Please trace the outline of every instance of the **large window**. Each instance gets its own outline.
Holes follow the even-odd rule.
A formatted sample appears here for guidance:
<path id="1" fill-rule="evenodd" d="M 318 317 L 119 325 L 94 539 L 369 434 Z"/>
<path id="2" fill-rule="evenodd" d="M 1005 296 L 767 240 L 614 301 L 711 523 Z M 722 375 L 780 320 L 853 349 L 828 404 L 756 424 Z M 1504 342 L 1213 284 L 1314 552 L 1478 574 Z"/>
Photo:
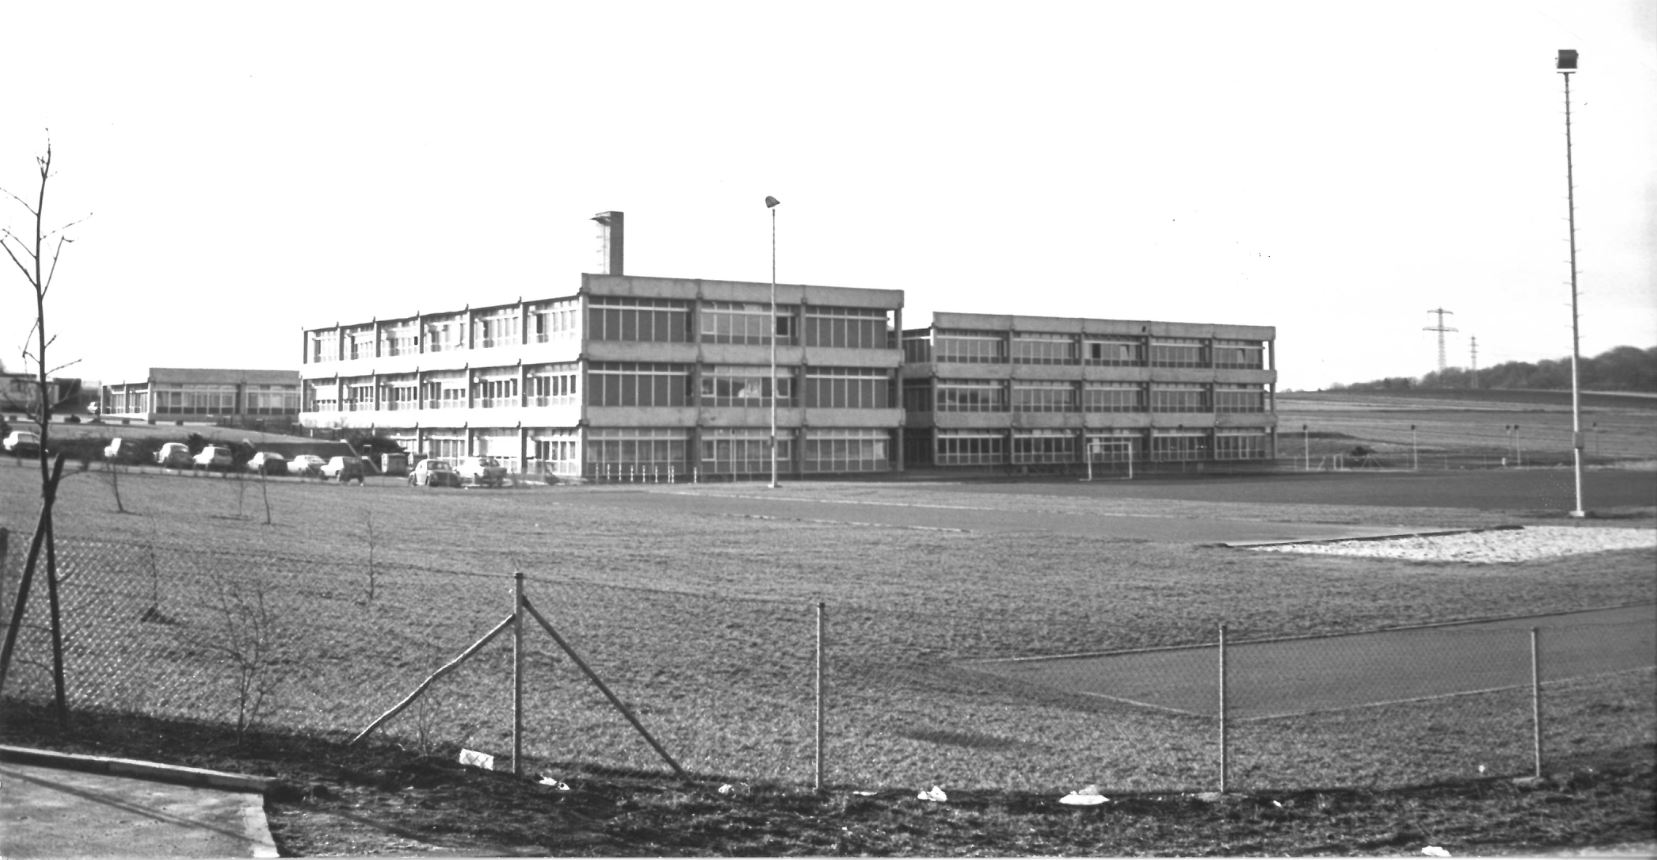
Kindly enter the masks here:
<path id="1" fill-rule="evenodd" d="M 885 471 L 890 468 L 888 451 L 890 436 L 887 430 L 868 428 L 832 428 L 807 430 L 803 444 L 803 469 L 807 472 L 870 472 Z"/>
<path id="2" fill-rule="evenodd" d="M 951 331 L 935 333 L 934 340 L 935 361 L 940 363 L 951 362 L 980 363 L 1006 363 L 1005 338 L 1000 332 Z"/>
<path id="3" fill-rule="evenodd" d="M 1144 364 L 1144 345 L 1141 339 L 1125 338 L 1089 338 L 1084 343 L 1084 360 L 1086 364 L 1112 366 L 1140 366 Z"/>
<path id="4" fill-rule="evenodd" d="M 905 364 L 915 364 L 928 363 L 932 361 L 932 343 L 930 331 L 922 334 L 906 336 L 902 339 L 904 358 Z"/>
<path id="5" fill-rule="evenodd" d="M 1087 412 L 1142 412 L 1146 410 L 1146 403 L 1143 385 L 1137 383 L 1087 382 L 1083 389 L 1083 410 Z"/>
<path id="6" fill-rule="evenodd" d="M 714 429 L 710 428 L 702 430 L 700 463 L 703 476 L 727 476 L 768 474 L 771 468 L 770 433 L 767 428 L 742 428 Z M 777 460 L 781 470 L 792 461 L 792 440 L 784 435 L 777 438 Z"/>
<path id="7" fill-rule="evenodd" d="M 1229 413 L 1259 413 L 1265 411 L 1265 392 L 1262 385 L 1237 384 L 1216 384 L 1214 390 L 1214 408 L 1216 412 Z"/>
<path id="8" fill-rule="evenodd" d="M 579 307 L 578 301 L 573 298 L 530 306 L 528 311 L 529 341 L 536 343 L 543 343 L 556 340 L 578 337 Z"/>
<path id="9" fill-rule="evenodd" d="M 1040 463 L 1064 463 L 1077 462 L 1076 435 L 1072 430 L 1050 430 L 1015 430 L 1012 436 L 1012 462 L 1033 464 Z"/>
<path id="10" fill-rule="evenodd" d="M 248 385 L 245 390 L 246 410 L 251 415 L 270 415 L 299 412 L 299 391 L 292 385 Z"/>
<path id="11" fill-rule="evenodd" d="M 344 330 L 346 357 L 353 360 L 370 358 L 374 357 L 376 345 L 374 332 L 371 326 L 360 326 Z"/>
<path id="12" fill-rule="evenodd" d="M 466 377 L 461 371 L 444 372 L 426 374 L 421 383 L 421 393 L 422 409 L 443 409 L 466 408 L 468 389 Z"/>
<path id="13" fill-rule="evenodd" d="M 701 341 L 711 343 L 765 345 L 770 343 L 774 331 L 779 345 L 792 345 L 795 341 L 793 334 L 793 308 L 778 305 L 774 319 L 770 303 L 703 302 L 699 307 Z"/>
<path id="14" fill-rule="evenodd" d="M 458 315 L 427 319 L 423 325 L 424 333 L 423 352 L 431 353 L 456 350 L 464 348 L 464 319 Z"/>
<path id="15" fill-rule="evenodd" d="M 322 363 L 335 361 L 339 360 L 339 332 L 334 329 L 312 332 L 309 336 L 309 363 Z"/>
<path id="16" fill-rule="evenodd" d="M 940 412 L 1005 412 L 1008 408 L 1005 384 L 992 380 L 939 380 L 936 392 L 936 410 Z"/>
<path id="17" fill-rule="evenodd" d="M 528 369 L 525 383 L 529 406 L 570 406 L 579 404 L 577 388 L 578 369 L 575 364 L 534 365 Z"/>
<path id="18" fill-rule="evenodd" d="M 413 375 L 399 375 L 380 379 L 381 391 L 381 399 L 380 406 L 381 410 L 396 411 L 418 409 L 418 387 Z"/>
<path id="19" fill-rule="evenodd" d="M 934 400 L 933 395 L 933 385 L 931 379 L 905 379 L 903 384 L 902 399 L 902 407 L 906 412 L 915 413 L 932 412 Z"/>
<path id="20" fill-rule="evenodd" d="M 346 411 L 366 411 L 375 409 L 375 387 L 372 381 L 367 379 L 355 379 L 343 385 L 344 397 L 343 406 Z"/>
<path id="21" fill-rule="evenodd" d="M 1194 461 L 1207 459 L 1208 442 L 1206 432 L 1198 430 L 1158 430 L 1152 431 L 1150 459 L 1161 462 Z"/>
<path id="22" fill-rule="evenodd" d="M 533 456 L 536 462 L 526 467 L 527 473 L 565 477 L 577 477 L 581 475 L 579 435 L 575 428 L 546 428 L 530 430 L 530 434 Z"/>
<path id="23" fill-rule="evenodd" d="M 704 406 L 729 407 L 757 407 L 770 405 L 773 388 L 778 392 L 778 406 L 794 406 L 792 371 L 787 367 L 777 368 L 774 387 L 768 378 L 771 372 L 768 366 L 708 366 L 702 370 L 700 404 Z"/>
<path id="24" fill-rule="evenodd" d="M 1005 434 L 997 431 L 938 429 L 936 433 L 936 462 L 938 466 L 963 465 L 999 465 L 1006 463 Z"/>
<path id="25" fill-rule="evenodd" d="M 807 369 L 804 384 L 805 406 L 809 408 L 847 408 L 884 409 L 890 406 L 890 385 L 889 372 L 882 369 L 848 368 L 814 368 Z"/>
<path id="26" fill-rule="evenodd" d="M 808 306 L 805 313 L 805 345 L 813 346 L 860 349 L 886 349 L 889 345 L 887 310 L 880 309 L 843 308 Z"/>
<path id="27" fill-rule="evenodd" d="M 1264 347 L 1261 342 L 1216 340 L 1213 348 L 1214 366 L 1218 368 L 1253 369 L 1264 369 Z"/>
<path id="28" fill-rule="evenodd" d="M 658 342 L 689 342 L 689 304 L 683 301 L 640 299 L 617 297 L 596 297 L 589 300 L 588 317 L 588 338 L 595 341 Z"/>
<path id="29" fill-rule="evenodd" d="M 689 446 L 689 430 L 682 428 L 591 428 L 587 436 L 587 459 L 594 477 L 610 480 L 644 480 L 663 481 L 674 478 L 685 468 Z"/>
<path id="30" fill-rule="evenodd" d="M 589 366 L 587 404 L 593 406 L 669 407 L 690 405 L 690 366 L 681 364 L 618 362 L 597 362 Z"/>
<path id="31" fill-rule="evenodd" d="M 516 368 L 479 371 L 472 384 L 472 405 L 476 408 L 496 408 L 515 407 L 521 405 L 518 372 Z"/>
<path id="32" fill-rule="evenodd" d="M 1203 341 L 1195 339 L 1152 339 L 1150 351 L 1150 365 L 1160 367 L 1208 367 Z"/>
<path id="33" fill-rule="evenodd" d="M 379 355 L 384 356 L 394 356 L 418 353 L 418 328 L 415 322 L 411 320 L 381 325 L 379 332 Z"/>
<path id="34" fill-rule="evenodd" d="M 486 312 L 472 318 L 474 347 L 481 349 L 520 344 L 521 340 L 519 309 L 515 306 Z"/>
<path id="35" fill-rule="evenodd" d="M 1267 433 L 1257 429 L 1217 430 L 1214 441 L 1214 454 L 1216 460 L 1258 460 L 1267 458 Z"/>
<path id="36" fill-rule="evenodd" d="M 1012 359 L 1014 363 L 1034 364 L 1070 364 L 1075 362 L 1075 340 L 1071 335 L 1052 333 L 1015 333 L 1011 340 Z"/>
<path id="37" fill-rule="evenodd" d="M 1072 383 L 1061 381 L 1039 380 L 1014 380 L 1011 388 L 1013 412 L 1058 412 L 1075 411 L 1075 388 Z"/>
<path id="38" fill-rule="evenodd" d="M 1198 383 L 1153 383 L 1150 392 L 1151 411 L 1162 413 L 1195 413 L 1211 411 L 1207 402 L 1207 387 Z"/>
<path id="39" fill-rule="evenodd" d="M 305 412 L 329 412 L 338 411 L 338 385 L 334 382 L 304 382 Z M 156 412 L 165 412 L 166 395 L 178 393 L 156 390 L 155 394 Z"/>

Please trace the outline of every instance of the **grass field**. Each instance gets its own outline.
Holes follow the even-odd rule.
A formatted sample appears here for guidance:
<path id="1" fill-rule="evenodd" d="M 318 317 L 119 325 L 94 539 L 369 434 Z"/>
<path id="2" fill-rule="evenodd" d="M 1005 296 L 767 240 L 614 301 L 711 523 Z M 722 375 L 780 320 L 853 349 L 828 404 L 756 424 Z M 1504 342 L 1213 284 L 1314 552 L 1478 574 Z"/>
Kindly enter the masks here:
<path id="1" fill-rule="evenodd" d="M 118 478 L 124 514 L 117 513 L 110 477 L 97 468 L 65 478 L 56 518 L 72 652 L 97 655 L 72 678 L 82 707 L 133 709 L 162 718 L 235 722 L 234 681 L 214 652 L 251 596 L 267 601 L 276 685 L 259 725 L 273 736 L 297 730 L 349 737 L 511 610 L 511 572 L 525 572 L 527 595 L 685 767 L 718 780 L 805 785 L 811 780 L 815 605 L 827 607 L 828 782 L 895 793 L 939 783 L 959 789 L 1058 793 L 1093 782 L 1116 792 L 1199 791 L 1216 787 L 1220 762 L 1213 720 L 1156 713 L 993 677 L 966 665 L 974 660 L 1210 642 L 1221 622 L 1236 639 L 1344 633 L 1402 625 L 1591 608 L 1657 600 L 1650 551 L 1621 551 L 1494 566 L 1255 554 L 1191 542 L 1020 530 L 875 527 L 854 518 L 798 520 L 730 513 L 721 499 L 757 492 L 746 486 L 697 487 L 692 506 L 629 505 L 645 488 L 524 488 L 501 492 L 422 491 L 388 481 L 360 486 L 125 473 Z M 1506 691 L 1246 724 L 1232 730 L 1229 789 L 1250 791 L 1417 786 L 1529 771 L 1529 698 Z M 1379 512 L 1357 495 L 1347 505 L 1146 500 L 1118 483 L 1101 492 L 1038 496 L 971 485 L 820 482 L 784 486 L 785 497 L 845 503 L 1031 512 L 1076 518 L 1128 515 L 1388 523 L 1444 527 L 1534 523 L 1536 512 L 1427 507 Z M 538 767 L 564 773 L 601 765 L 665 774 L 665 766 L 539 630 L 530 629 L 528 754 Z M 1548 752 L 1559 765 L 1651 754 L 1657 731 L 1650 671 L 1572 682 L 1547 698 Z M 385 730 L 409 750 L 509 749 L 507 648 L 500 641 Z M 13 531 L 8 584 L 34 516 L 33 470 L 0 463 L 0 523 Z M 19 683 L 38 702 L 45 688 L 38 649 Z M 1657 528 L 1657 510 L 1624 510 L 1612 526 Z M 1650 424 L 1628 433 L 1634 457 L 1657 433 Z"/>

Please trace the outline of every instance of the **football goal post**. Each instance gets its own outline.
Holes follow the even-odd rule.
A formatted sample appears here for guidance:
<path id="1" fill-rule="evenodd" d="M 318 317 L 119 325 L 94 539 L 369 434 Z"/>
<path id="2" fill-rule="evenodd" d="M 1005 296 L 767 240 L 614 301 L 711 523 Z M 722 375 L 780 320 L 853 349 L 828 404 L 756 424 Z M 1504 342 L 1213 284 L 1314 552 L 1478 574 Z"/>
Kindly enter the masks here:
<path id="1" fill-rule="evenodd" d="M 1092 481 L 1094 477 L 1094 463 L 1098 462 L 1110 466 L 1121 463 L 1126 465 L 1126 479 L 1133 480 L 1135 438 L 1114 438 L 1094 437 L 1088 439 L 1086 447 L 1087 480 Z"/>

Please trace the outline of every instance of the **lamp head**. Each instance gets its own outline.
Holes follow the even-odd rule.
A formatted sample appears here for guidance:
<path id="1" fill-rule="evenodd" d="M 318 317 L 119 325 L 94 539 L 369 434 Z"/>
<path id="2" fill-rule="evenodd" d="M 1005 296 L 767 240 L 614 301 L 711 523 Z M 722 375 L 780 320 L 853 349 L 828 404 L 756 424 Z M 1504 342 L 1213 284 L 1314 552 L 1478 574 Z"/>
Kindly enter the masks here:
<path id="1" fill-rule="evenodd" d="M 765 198 L 765 203 L 768 208 L 773 208 L 780 204 L 780 201 L 770 195 Z"/>
<path id="2" fill-rule="evenodd" d="M 1577 50 L 1564 49 L 1558 50 L 1556 69 L 1561 72 L 1573 72 L 1577 70 L 1578 54 Z"/>

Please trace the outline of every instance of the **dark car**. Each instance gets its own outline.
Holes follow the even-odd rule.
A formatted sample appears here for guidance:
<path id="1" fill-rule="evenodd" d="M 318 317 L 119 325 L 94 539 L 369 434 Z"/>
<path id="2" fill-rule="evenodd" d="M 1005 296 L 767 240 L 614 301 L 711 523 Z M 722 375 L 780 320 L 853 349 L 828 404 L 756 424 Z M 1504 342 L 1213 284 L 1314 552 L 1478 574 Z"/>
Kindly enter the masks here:
<path id="1" fill-rule="evenodd" d="M 354 480 L 360 484 L 364 482 L 366 470 L 360 457 L 353 456 L 333 456 L 320 469 L 320 476 L 324 479 L 336 478 L 339 482 L 343 483 Z"/>
<path id="2" fill-rule="evenodd" d="M 410 486 L 422 486 L 433 487 L 440 486 L 461 487 L 462 482 L 452 463 L 448 459 L 428 458 L 420 461 L 410 473 L 407 480 Z"/>

